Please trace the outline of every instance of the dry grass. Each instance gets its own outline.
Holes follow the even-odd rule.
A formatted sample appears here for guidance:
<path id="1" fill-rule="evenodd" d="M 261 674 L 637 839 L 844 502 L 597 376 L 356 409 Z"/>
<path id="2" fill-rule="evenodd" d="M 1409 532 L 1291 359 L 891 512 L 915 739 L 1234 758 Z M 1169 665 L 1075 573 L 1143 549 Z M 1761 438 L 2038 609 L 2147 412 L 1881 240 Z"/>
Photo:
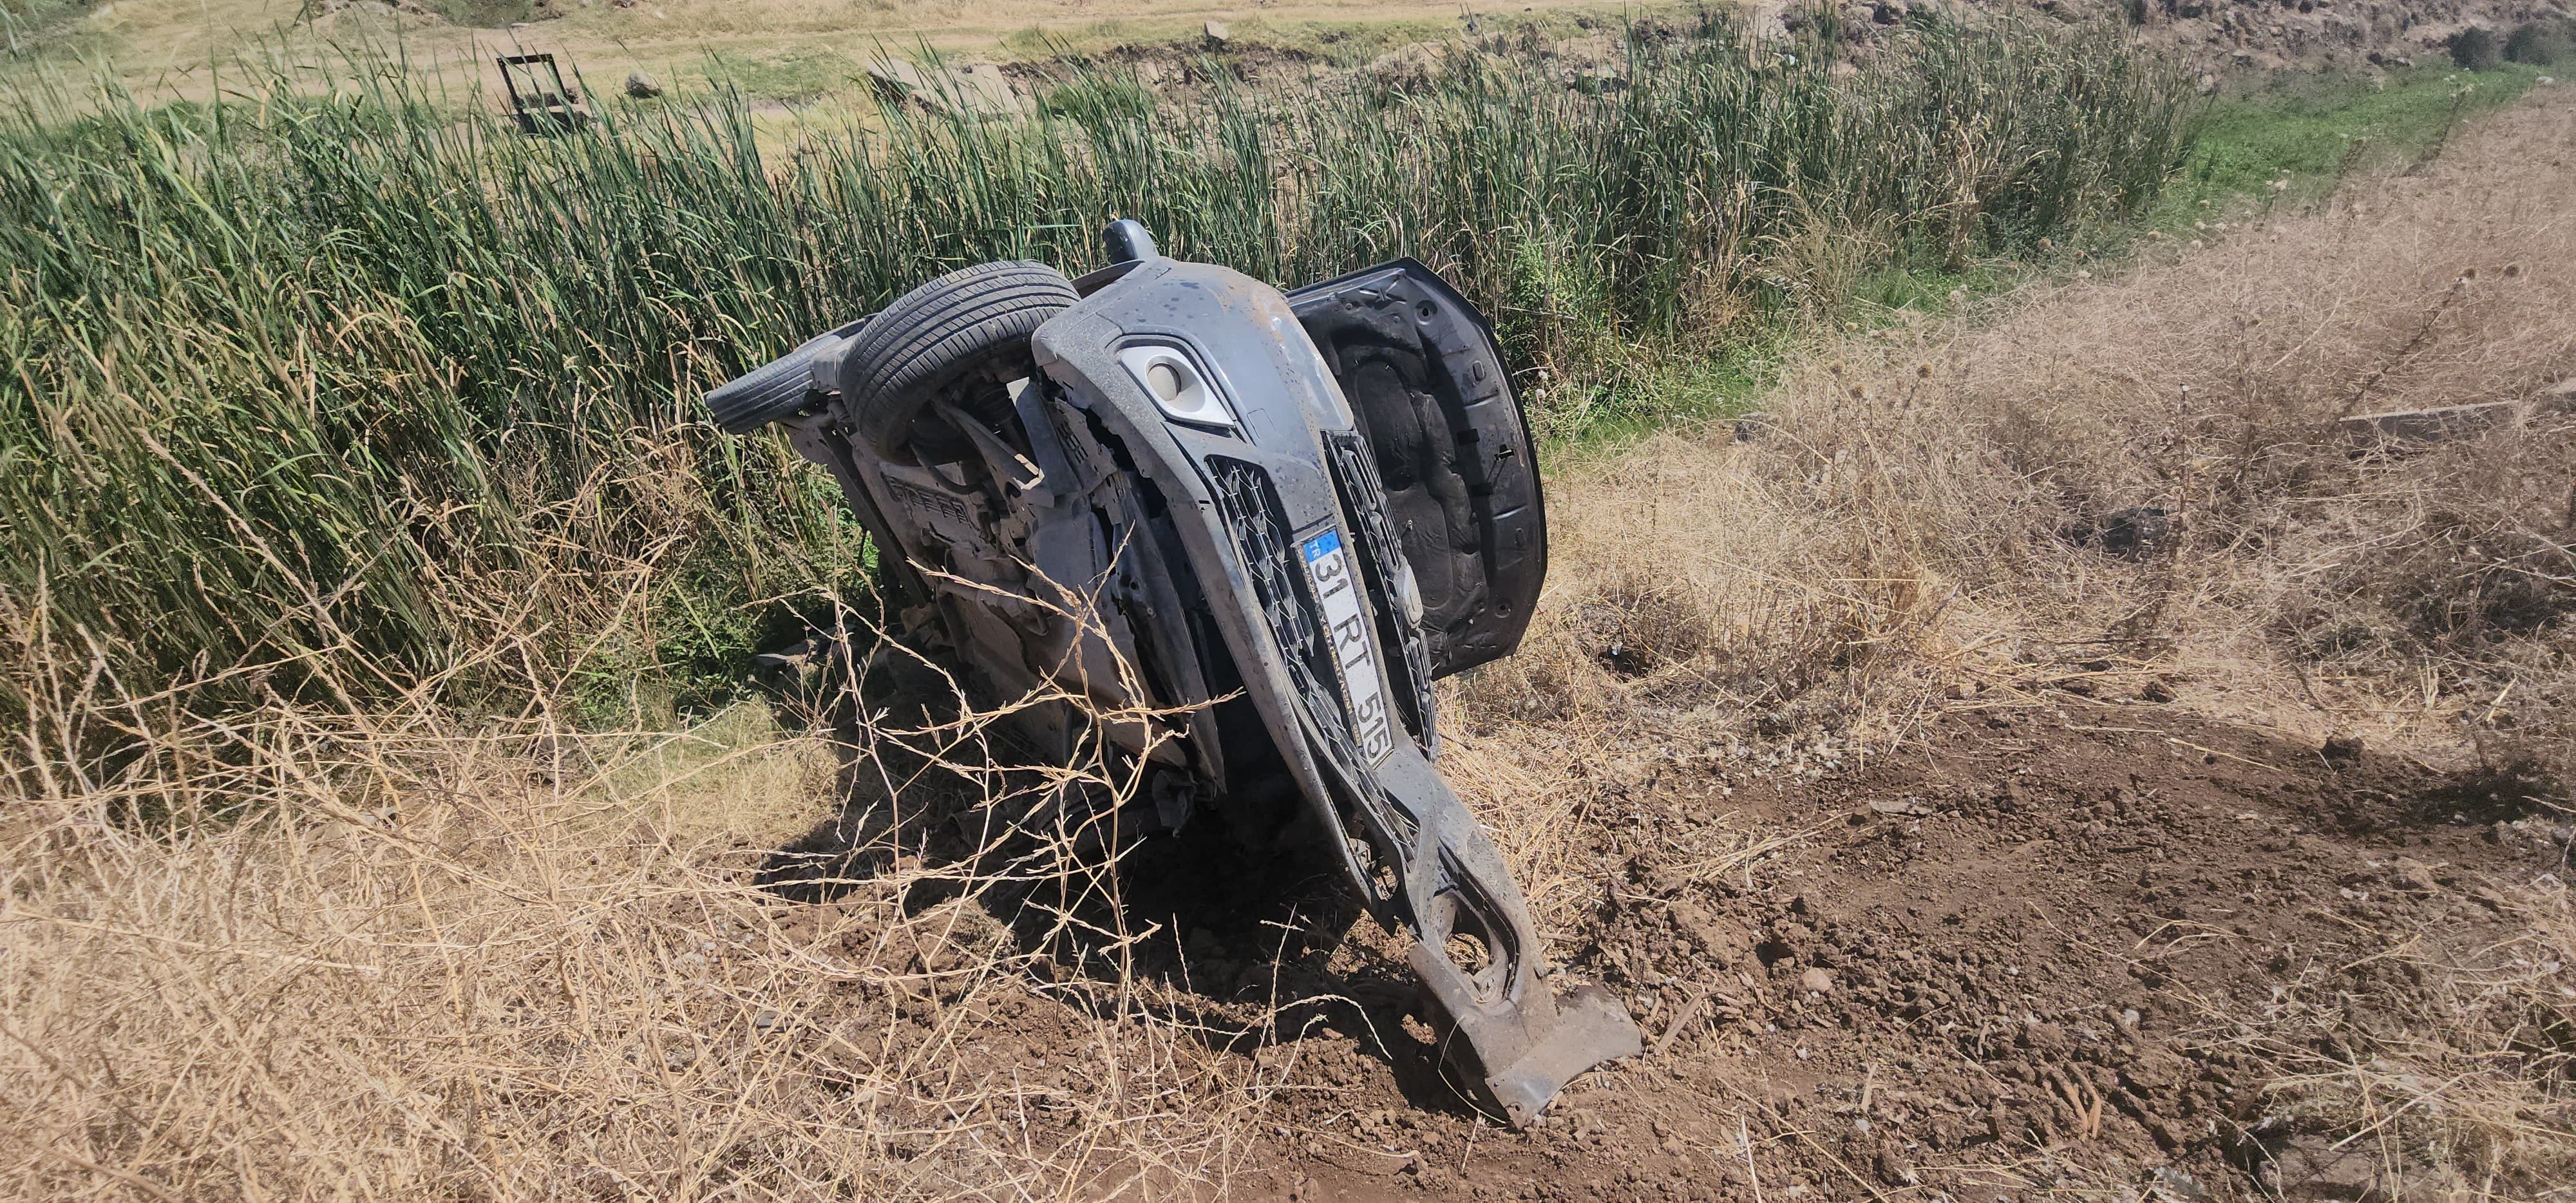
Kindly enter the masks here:
<path id="1" fill-rule="evenodd" d="M 1137 972 L 1117 874 L 1082 806 L 1043 810 L 1070 789 L 1123 798 L 1134 784 L 1102 763 L 1070 771 L 1018 769 L 993 755 L 992 715 L 872 710 L 846 718 L 844 738 L 782 737 L 750 706 L 678 736 L 576 734 L 542 718 L 495 725 L 424 710 L 352 719 L 280 705 L 222 723 L 156 730 L 121 772 L 91 780 L 22 771 L 0 811 L 0 1167 L 0 1195 L 30 1198 L 1031 1198 L 1078 1186 L 1108 1194 L 1221 1189 L 1284 1068 L 1222 1051 L 1249 1029 L 1210 1020 L 1181 992 Z"/>
<path id="2" fill-rule="evenodd" d="M 1833 729 L 1883 748 L 1935 708 L 2010 705 L 2172 706 L 2314 742 L 2333 732 L 2434 763 L 2488 769 L 2498 805 L 2564 823 L 2576 745 L 2576 414 L 2540 401 L 2500 428 L 2432 445 L 2353 439 L 2337 423 L 2356 413 L 2534 399 L 2576 373 L 2576 103 L 2550 93 L 2457 139 L 2438 163 L 2358 185 L 2320 212 L 2211 215 L 2205 248 L 2160 247 L 2123 280 L 2033 286 L 1993 319 L 1902 326 L 1821 357 L 1776 393 L 1750 435 L 1668 436 L 1572 473 L 1554 492 L 1555 572 L 1528 651 L 1463 686 L 1456 698 L 1480 736 L 1567 776 L 1617 776 L 1623 760 L 1760 753 L 1789 766 L 1835 756 Z M 2494 946 L 2440 949 L 2406 938 L 2357 968 L 2329 966 L 2267 1014 L 2206 1017 L 2245 1049 L 2263 1103 L 2239 1119 L 2268 1151 L 2246 1163 L 2403 1198 L 2554 1198 L 2576 1170 L 2569 888 L 2549 878 L 2487 898 L 2514 922 Z M 2134 556 L 2104 550 L 2106 520 L 2137 506 L 2163 509 L 2172 531 Z"/>
<path id="3" fill-rule="evenodd" d="M 1470 716 L 1495 723 L 1690 714 L 1835 719 L 1887 734 L 1931 694 L 2070 687 L 2116 701 L 2177 691 L 2191 707 L 2308 736 L 2349 729 L 2435 754 L 2458 750 L 2464 730 L 2490 740 L 2576 737 L 2569 615 L 2576 612 L 2576 423 L 2545 410 L 2483 436 L 2427 446 L 2359 445 L 2336 427 L 2349 414 L 2532 398 L 2576 372 L 2576 220 L 2563 201 L 2576 179 L 2576 107 L 2555 99 L 2513 111 L 2460 140 L 2430 169 L 2362 184 L 2321 213 L 2213 215 L 2208 252 L 2157 251 L 2124 281 L 2032 286 L 2001 320 L 1899 326 L 1813 362 L 1776 393 L 1748 438 L 1666 436 L 1578 470 L 1555 490 L 1557 572 L 1532 650 L 1463 690 Z M 2166 510 L 2174 534 L 2139 557 L 2105 554 L 2099 534 L 2107 518 L 2138 506 Z"/>
<path id="4" fill-rule="evenodd" d="M 2576 913 L 2565 885 L 2485 890 L 2487 903 L 2515 920 L 2504 939 L 2489 947 L 2445 948 L 2411 937 L 2350 965 L 2313 965 L 2259 1016 L 2219 1016 L 2233 1035 L 2223 1042 L 2249 1053 L 2272 1077 L 2245 1105 L 2235 1151 L 2272 1189 L 2337 1182 L 2375 1189 L 2385 1198 L 2447 1200 L 2560 1197 L 2576 1178 L 2576 1105 L 2566 1087 L 2576 1076 L 2576 992 L 2567 985 L 2565 968 L 2576 963 Z"/>
<path id="5" fill-rule="evenodd" d="M 360 721 L 281 704 L 222 726 L 176 724 L 167 699 L 126 699 L 99 680 L 53 704 L 114 719 L 144 753 L 88 780 L 47 771 L 43 748 L 13 747 L 0 814 L 0 1190 L 31 1197 L 540 1196 L 979 1198 L 1221 1189 L 1236 1172 L 1294 1051 L 1224 1052 L 1278 1012 L 1215 1019 L 1131 966 L 1115 877 L 1053 839 L 985 838 L 1063 779 L 997 767 L 978 718 L 870 721 L 835 738 L 777 735 L 743 714 L 682 739 L 576 735 L 546 718 L 462 721 L 426 705 Z M 1935 707 L 2048 701 L 2181 706 L 2310 735 L 2347 728 L 2429 758 L 2562 756 L 2575 727 L 2568 505 L 2576 438 L 2557 417 L 2406 455 L 2343 442 L 2331 423 L 2351 411 L 2522 397 L 2575 372 L 2575 104 L 2550 97 L 2470 131 L 2427 171 L 2368 184 L 2322 213 L 2230 218 L 2217 248 L 2106 283 L 2033 290 L 1996 324 L 1912 327 L 1817 362 L 1781 390 L 1757 436 L 1669 434 L 1566 473 L 1554 491 L 1556 572 L 1527 651 L 1450 691 L 1465 730 L 1449 771 L 1490 820 L 1549 926 L 1598 901 L 1582 842 L 1641 764 L 1728 754 L 1829 760 L 1900 737 Z M 2564 1180 L 2571 932 L 2562 886 L 2506 900 L 2527 922 L 2501 947 L 2389 957 L 2390 975 L 2308 995 L 2257 1027 L 2282 1115 L 2443 1190 Z M 816 904 L 789 905 L 759 882 L 769 852 L 838 814 L 869 862 Z M 2170 510 L 2179 534 L 2137 561 L 2067 537 L 2141 504 Z M 1715 828 L 1693 871 L 1732 875 L 1777 844 Z M 971 853 L 924 856 L 941 831 Z"/>
<path id="6" fill-rule="evenodd" d="M 207 99 L 214 93 L 220 64 L 247 51 L 325 56 L 327 44 L 400 35 L 415 66 L 459 64 L 483 79 L 493 55 L 531 50 L 563 53 L 605 91 L 635 68 L 662 75 L 703 69 L 714 54 L 755 77 L 787 70 L 824 90 L 850 92 L 866 58 L 886 46 L 905 53 L 923 44 L 966 57 L 1011 60 L 1045 55 L 1051 42 L 1082 46 L 1190 44 L 1211 14 L 1231 23 L 1237 43 L 1307 45 L 1323 30 L 1335 42 L 1386 27 L 1434 39 L 1458 20 L 1455 6 L 1346 0 L 1276 0 L 1253 9 L 1223 10 L 1177 0 L 1092 0 L 1076 9 L 1050 0 L 984 0 L 968 5 L 922 0 L 658 0 L 622 5 L 606 0 L 533 0 L 534 23 L 512 29 L 451 24 L 436 12 L 470 6 L 445 0 L 318 0 L 117 0 L 66 21 L 40 44 L 64 62 L 83 54 L 104 60 L 139 89 Z M 1674 4 L 1607 6 L 1586 0 L 1534 0 L 1527 8 L 1604 15 L 1677 10 Z M 482 7 L 500 15 L 513 5 L 496 0 Z"/>

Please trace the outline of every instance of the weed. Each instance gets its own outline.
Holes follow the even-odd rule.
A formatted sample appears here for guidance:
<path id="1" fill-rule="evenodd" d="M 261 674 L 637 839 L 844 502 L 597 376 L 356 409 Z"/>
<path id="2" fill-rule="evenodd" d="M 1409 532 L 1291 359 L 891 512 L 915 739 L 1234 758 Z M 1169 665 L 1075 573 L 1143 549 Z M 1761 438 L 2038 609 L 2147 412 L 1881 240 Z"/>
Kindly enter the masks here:
<path id="1" fill-rule="evenodd" d="M 1758 48 L 1714 16 L 1685 31 L 1633 29 L 1619 90 L 1575 91 L 1535 54 L 1455 47 L 1420 74 L 1257 94 L 1214 69 L 1189 106 L 1154 100 L 1115 64 L 1073 64 L 1029 121 L 989 121 L 890 107 L 846 121 L 815 113 L 793 125 L 783 154 L 738 92 L 693 104 L 601 105 L 601 121 L 574 135 L 530 140 L 385 60 L 355 59 L 317 80 L 279 72 L 241 82 L 241 103 L 154 109 L 116 91 L 29 90 L 0 132 L 0 338 L 18 369 L 0 380 L 0 429 L 20 469 L 0 474 L 0 589 L 46 638 L 72 641 L 140 684 L 266 664 L 262 688 L 309 700 L 433 680 L 470 699 L 490 674 L 459 670 L 500 639 L 574 670 L 610 646 L 697 680 L 725 673 L 777 619 L 719 614 L 860 575 L 864 546 L 822 481 L 775 441 L 718 439 L 700 420 L 697 396 L 712 383 L 955 264 L 1008 256 L 1080 265 L 1107 217 L 1142 217 L 1169 251 L 1296 283 L 1405 253 L 1430 261 L 1497 316 L 1506 344 L 1579 414 L 1634 414 L 1684 324 L 1722 314 L 1735 325 L 1694 337 L 1758 338 L 1761 316 L 1830 308 L 1874 246 L 1936 227 L 1952 246 L 2007 246 L 2150 202 L 2181 152 L 2187 88 L 2116 33 L 1937 27 L 1903 35 L 1849 70 Z M 25 714 L 34 683 L 0 683 L 0 714 Z"/>

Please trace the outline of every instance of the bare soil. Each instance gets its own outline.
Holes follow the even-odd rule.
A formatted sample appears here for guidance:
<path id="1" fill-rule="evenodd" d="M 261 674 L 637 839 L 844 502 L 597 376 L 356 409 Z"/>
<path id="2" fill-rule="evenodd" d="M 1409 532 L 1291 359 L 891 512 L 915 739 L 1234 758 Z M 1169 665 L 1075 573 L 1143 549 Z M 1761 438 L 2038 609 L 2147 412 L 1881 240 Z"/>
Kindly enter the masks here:
<path id="1" fill-rule="evenodd" d="M 2367 751 L 2344 757 L 2132 706 L 1949 715 L 1923 743 L 1815 780 L 1680 757 L 1633 788 L 1607 790 L 1585 834 L 1612 903 L 1568 933 L 1569 973 L 1609 983 L 1630 998 L 1651 1043 L 1648 1055 L 1581 1080 L 1542 1126 L 1520 1135 L 1489 1125 L 1440 1085 L 1433 1051 L 1383 980 L 1287 962 L 1282 995 L 1343 996 L 1292 1049 L 1297 1100 L 1274 1112 L 1263 1155 L 1271 1198 L 1375 1199 L 1400 1190 L 1438 1197 L 1553 1199 L 1851 1198 L 1934 1192 L 1978 1200 L 2067 1186 L 2162 1186 L 2179 1199 L 2272 1186 L 2296 1198 L 2358 1198 L 2371 1181 L 2367 1144 L 2339 1153 L 2283 1124 L 2263 1131 L 2262 1081 L 2231 1048 L 2230 1016 L 2258 1015 L 2288 987 L 2336 978 L 2404 989 L 2404 966 L 2375 958 L 2410 940 L 2468 953 L 2495 941 L 2503 886 L 2566 870 L 2568 828 L 2530 822 L 2529 801 L 2507 774 L 2445 774 Z M 1694 836 L 1714 822 L 1808 833 L 1776 857 L 1729 879 L 1692 880 Z M 1229 947 L 1263 938 L 1247 926 L 1214 936 Z"/>
<path id="2" fill-rule="evenodd" d="M 2446 773 L 2348 744 L 2328 750 L 2197 720 L 2149 702 L 2106 703 L 2068 695 L 2059 706 L 1982 707 L 1968 698 L 1896 752 L 1839 762 L 1751 750 L 1661 754 L 1635 779 L 1598 781 L 1575 835 L 1608 903 L 1557 934 L 1562 975 L 1607 983 L 1632 1003 L 1650 1051 L 1577 1081 L 1542 1125 L 1521 1134 L 1493 1124 L 1445 1083 L 1395 944 L 1347 904 L 1324 867 L 1253 864 L 1189 836 L 1143 848 L 1126 865 L 1127 914 L 1155 923 L 1124 968 L 1171 991 L 1157 1004 L 1267 1095 L 1257 1146 L 1239 1153 L 1228 1196 L 1308 1201 L 1388 1198 L 1637 1199 L 2013 1198 L 2060 1189 L 2160 1189 L 2167 1198 L 2361 1199 L 2374 1182 L 2369 1144 L 2338 1149 L 2270 1111 L 2243 1024 L 2294 991 L 2349 989 L 2403 995 L 2415 971 L 2392 950 L 2470 960 L 2505 934 L 2506 892 L 2566 869 L 2569 835 L 2509 772 Z M 1115 976 L 1040 959 L 1033 976 L 896 1001 L 896 1027 L 955 1024 L 949 1005 L 969 1007 L 973 1073 L 1020 1083 L 1041 1145 L 1052 1114 L 1076 1111 L 1102 1016 L 1136 1003 L 1103 993 Z M 1152 1168 L 1114 1163 L 1091 1180 L 1104 1195 L 1157 1181 Z M 988 894 L 974 922 L 1017 927 L 1028 915 Z M 1774 834 L 1717 873 L 1708 850 L 1745 847 L 1744 832 Z"/>

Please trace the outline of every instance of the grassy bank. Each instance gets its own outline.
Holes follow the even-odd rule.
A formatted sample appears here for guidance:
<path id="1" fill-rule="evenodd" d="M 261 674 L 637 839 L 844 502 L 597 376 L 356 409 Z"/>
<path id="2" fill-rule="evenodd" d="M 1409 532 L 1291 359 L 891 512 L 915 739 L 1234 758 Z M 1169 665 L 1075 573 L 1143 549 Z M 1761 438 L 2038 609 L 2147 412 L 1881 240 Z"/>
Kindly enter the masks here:
<path id="1" fill-rule="evenodd" d="M 2325 198 L 2357 174 L 2435 159 L 2463 122 L 2519 100 L 2543 77 L 2539 69 L 2509 64 L 2487 72 L 2419 68 L 2376 77 L 2347 74 L 2283 74 L 2252 90 L 2216 95 L 2194 109 L 2187 153 L 2153 205 L 2122 220 L 2098 224 L 2037 247 L 1958 266 L 1921 251 L 1892 259 L 1853 287 L 1854 319 L 1864 324 L 1884 321 L 1893 310 L 1939 311 L 1954 301 L 2007 290 L 2039 273 L 2064 274 L 2122 263 L 2146 244 L 2208 236 L 2210 221 L 2264 214 Z M 1751 388 L 1771 383 L 1768 375 L 1745 379 Z"/>
<path id="2" fill-rule="evenodd" d="M 2357 175 L 2434 161 L 2463 124 L 2523 98 L 2544 75 L 2537 68 L 2509 63 L 2487 72 L 2420 68 L 2377 77 L 2338 73 L 2281 75 L 2252 90 L 2215 95 L 2191 107 L 2188 151 L 2151 206 L 2114 212 L 2037 241 L 2000 246 L 1959 262 L 1938 242 L 1918 237 L 1864 258 L 1856 278 L 1843 279 L 1830 322 L 1774 322 L 1760 333 L 1653 358 L 1652 383 L 1628 390 L 1630 403 L 1581 423 L 1560 425 L 1564 450 L 1579 456 L 1615 454 L 1641 436 L 1678 422 L 1739 414 L 1780 381 L 1780 371 L 1836 326 L 1863 329 L 1893 326 L 2011 291 L 2033 280 L 2122 270 L 2142 251 L 2225 236 L 2212 222 L 2235 223 L 2322 201 Z"/>
<path id="3" fill-rule="evenodd" d="M 2547 73 L 2538 68 L 2509 63 L 2484 72 L 2421 67 L 2378 79 L 2349 75 L 2282 76 L 2260 90 L 2220 99 L 2203 118 L 2195 150 L 2164 204 L 2165 225 L 2189 223 L 2185 214 L 2199 202 L 2270 194 L 2274 181 L 2290 181 L 2279 195 L 2291 201 L 2311 200 L 2331 191 L 2353 174 L 2398 163 L 2415 164 L 2437 156 L 2466 120 L 2520 100 Z"/>
<path id="4" fill-rule="evenodd" d="M 1687 29 L 1635 26 L 1620 81 L 1576 90 L 1539 57 L 1459 50 L 1410 77 L 1358 77 L 1291 96 L 1216 87 L 1182 110 L 1112 69 L 1069 69 L 1034 120 L 986 123 L 891 110 L 848 123 L 811 118 L 785 155 L 767 151 L 745 104 L 609 106 L 582 135 L 531 140 L 385 61 L 253 80 L 221 107 L 148 108 L 120 95 L 27 95 L 0 132 L 0 339 L 18 369 L 0 381 L 0 427 L 13 462 L 0 479 L 0 596 L 12 663 L 0 704 L 14 722 L 49 708 L 67 666 L 97 663 L 129 694 L 212 677 L 235 689 L 332 698 L 428 686 L 469 701 L 658 665 L 720 677 L 794 609 L 778 600 L 857 581 L 864 549 L 818 481 L 772 442 L 715 439 L 699 422 L 698 394 L 734 371 L 958 263 L 1020 255 L 1080 267 L 1104 218 L 1141 216 L 1174 252 L 1293 282 L 1408 253 L 1448 271 L 1496 317 L 1548 425 L 1581 424 L 1665 378 L 1658 348 L 1755 338 L 1783 315 L 1820 310 L 1867 257 L 1916 241 L 1971 259 L 2150 205 L 2182 149 L 2187 94 L 2114 33 L 1923 27 L 1847 65 L 1822 48 L 1754 51 L 1715 17 Z"/>

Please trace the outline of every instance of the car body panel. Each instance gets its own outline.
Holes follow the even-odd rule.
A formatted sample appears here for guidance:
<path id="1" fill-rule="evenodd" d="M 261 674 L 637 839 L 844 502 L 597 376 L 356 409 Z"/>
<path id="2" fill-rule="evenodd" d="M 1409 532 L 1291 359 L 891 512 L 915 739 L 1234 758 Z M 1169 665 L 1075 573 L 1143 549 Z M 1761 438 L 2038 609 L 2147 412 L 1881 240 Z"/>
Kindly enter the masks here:
<path id="1" fill-rule="evenodd" d="M 1339 382 L 1375 457 L 1390 516 L 1418 581 L 1431 674 L 1441 678 L 1508 654 L 1518 647 L 1543 584 L 1547 555 L 1543 495 L 1526 418 L 1484 316 L 1442 279 L 1417 261 L 1403 258 L 1290 292 L 1291 306 Z"/>
<path id="2" fill-rule="evenodd" d="M 1204 806 L 1244 831 L 1284 779 L 1372 915 L 1412 937 L 1409 958 L 1451 1060 L 1518 1125 L 1532 1120 L 1573 1073 L 1640 1047 L 1625 1010 L 1593 991 L 1561 999 L 1544 983 L 1543 946 L 1516 884 L 1489 837 L 1439 774 L 1433 677 L 1501 655 L 1518 642 L 1545 568 L 1544 523 L 1526 429 L 1480 316 L 1427 270 L 1405 261 L 1298 294 L 1341 317 L 1315 318 L 1271 286 L 1222 268 L 1147 255 L 1085 279 L 1081 299 L 1045 318 L 1025 344 L 1038 373 L 999 396 L 904 398 L 942 423 L 945 438 L 863 453 L 842 396 L 788 422 L 800 451 L 831 469 L 892 564 L 904 626 L 943 641 L 975 691 L 1001 706 L 1041 753 L 1070 759 L 1094 736 L 1135 758 L 1161 822 L 1175 828 Z M 1344 391 L 1356 371 L 1379 384 L 1356 408 Z M 1441 562 L 1433 580 L 1417 569 L 1415 549 Z M 1308 332 L 1320 328 L 1337 341 L 1330 357 Z M 1406 486 L 1380 478 L 1392 461 Z"/>
<path id="3" fill-rule="evenodd" d="M 1251 691 L 1323 829 L 1335 833 L 1350 878 L 1379 917 L 1415 935 L 1410 962 L 1436 1018 L 1457 1037 L 1449 1048 L 1518 1124 L 1536 1116 L 1572 1072 L 1637 1050 L 1636 1028 L 1617 1004 L 1587 993 L 1564 1008 L 1540 980 L 1541 946 L 1516 884 L 1487 835 L 1432 766 L 1431 705 L 1414 616 L 1398 614 L 1386 579 L 1409 572 L 1384 519 L 1348 502 L 1380 487 L 1365 472 L 1375 460 L 1333 373 L 1280 293 L 1235 272 L 1205 265 L 1153 259 L 1043 325 L 1031 340 L 1040 370 L 1125 439 L 1136 466 L 1167 497 L 1230 649 Z M 1184 348 L 1222 390 L 1240 425 L 1228 432 L 1172 420 L 1118 356 L 1144 339 Z M 1328 581 L 1304 568 L 1320 547 L 1337 547 L 1371 582 L 1337 625 Z M 1352 710 L 1368 697 L 1413 699 L 1406 738 L 1376 745 L 1369 717 Z M 1519 626 L 1470 613 L 1468 633 L 1517 640 Z M 1478 957 L 1462 964 L 1451 953 L 1453 935 L 1467 937 Z M 1354 688 L 1347 671 L 1371 674 Z M 1529 561 L 1497 557 L 1507 570 Z"/>

